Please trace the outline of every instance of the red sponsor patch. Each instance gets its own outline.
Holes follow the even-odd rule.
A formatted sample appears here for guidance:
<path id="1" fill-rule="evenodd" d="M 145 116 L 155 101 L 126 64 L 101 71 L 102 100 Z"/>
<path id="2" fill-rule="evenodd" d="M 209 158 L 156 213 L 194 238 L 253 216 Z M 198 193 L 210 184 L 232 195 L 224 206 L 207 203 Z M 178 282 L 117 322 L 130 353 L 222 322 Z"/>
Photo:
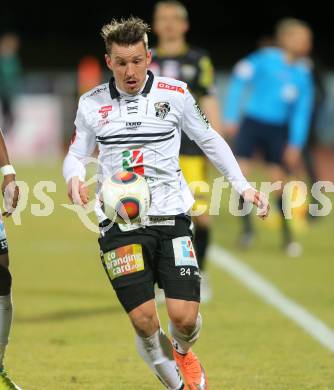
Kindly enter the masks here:
<path id="1" fill-rule="evenodd" d="M 182 93 L 183 95 L 185 91 L 184 90 L 182 87 L 168 84 L 163 82 L 159 82 L 157 88 L 160 89 L 166 89 L 172 91 L 176 91 Z"/>
<path id="2" fill-rule="evenodd" d="M 108 113 L 112 110 L 112 106 L 110 105 L 106 106 L 102 106 L 98 112 L 100 113 L 102 118 L 104 119 L 108 117 Z"/>

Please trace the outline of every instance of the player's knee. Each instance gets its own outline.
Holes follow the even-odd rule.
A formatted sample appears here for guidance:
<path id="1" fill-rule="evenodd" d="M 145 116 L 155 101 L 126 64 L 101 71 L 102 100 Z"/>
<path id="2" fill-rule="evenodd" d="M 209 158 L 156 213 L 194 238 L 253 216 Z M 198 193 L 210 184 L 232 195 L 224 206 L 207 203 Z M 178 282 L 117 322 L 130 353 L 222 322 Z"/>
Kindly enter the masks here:
<path id="1" fill-rule="evenodd" d="M 0 266 L 0 296 L 2 296 L 9 295 L 11 290 L 12 280 L 12 278 L 10 272 L 8 268 L 1 265 Z"/>
<path id="2" fill-rule="evenodd" d="M 197 314 L 198 313 L 194 314 L 185 315 L 185 313 L 180 313 L 172 315 L 171 316 L 171 320 L 176 329 L 181 333 L 185 335 L 191 335 L 193 332 L 196 326 L 197 320 Z"/>
<path id="3" fill-rule="evenodd" d="M 155 313 L 142 313 L 140 316 L 132 317 L 131 320 L 137 334 L 142 337 L 149 337 L 159 329 L 159 321 Z"/>

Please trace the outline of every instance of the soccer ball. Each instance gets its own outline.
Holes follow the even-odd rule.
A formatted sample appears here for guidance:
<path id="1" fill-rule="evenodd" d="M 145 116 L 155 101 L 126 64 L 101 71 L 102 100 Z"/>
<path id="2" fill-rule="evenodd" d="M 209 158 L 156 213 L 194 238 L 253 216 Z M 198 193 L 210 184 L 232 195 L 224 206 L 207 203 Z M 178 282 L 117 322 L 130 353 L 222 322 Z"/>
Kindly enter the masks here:
<path id="1" fill-rule="evenodd" d="M 125 171 L 121 171 L 108 178 L 103 182 L 101 190 L 104 212 L 107 217 L 112 221 L 123 224 L 139 222 L 147 213 L 151 203 L 151 199 L 149 187 L 144 177 L 132 172 Z"/>

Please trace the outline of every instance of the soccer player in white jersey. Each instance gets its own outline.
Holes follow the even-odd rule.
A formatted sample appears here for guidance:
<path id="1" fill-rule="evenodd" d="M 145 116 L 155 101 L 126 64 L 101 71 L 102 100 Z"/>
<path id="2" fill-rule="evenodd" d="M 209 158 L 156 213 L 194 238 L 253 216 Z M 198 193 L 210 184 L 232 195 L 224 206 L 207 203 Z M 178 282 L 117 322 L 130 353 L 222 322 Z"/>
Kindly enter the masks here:
<path id="1" fill-rule="evenodd" d="M 12 320 L 12 311 L 11 288 L 12 280 L 9 268 L 8 246 L 3 221 L 0 213 L 0 390 L 11 390 L 19 389 L 6 373 L 4 369 L 3 362 L 6 348 L 8 341 Z M 15 182 L 15 171 L 9 160 L 7 150 L 1 129 L 0 130 L 0 170 L 3 175 L 2 192 L 4 196 L 5 204 L 5 210 L 2 215 L 8 217 L 10 216 L 17 205 L 19 193 L 18 187 Z"/>
<path id="2" fill-rule="evenodd" d="M 148 26 L 140 19 L 130 18 L 119 22 L 113 21 L 101 29 L 106 46 L 105 63 L 114 74 L 109 83 L 98 86 L 81 97 L 76 118 L 76 134 L 64 162 L 64 177 L 68 184 L 68 193 L 74 204 L 85 206 L 88 202 L 88 193 L 85 183 L 85 163 L 98 144 L 100 180 L 123 171 L 132 171 L 143 175 L 149 183 L 152 201 L 146 222 L 133 226 L 111 224 L 104 215 L 102 209 L 98 210 L 101 232 L 99 240 L 103 265 L 120 302 L 126 311 L 135 330 L 138 352 L 153 372 L 167 389 L 208 389 L 208 381 L 204 370 L 191 348 L 199 336 L 202 320 L 199 310 L 200 294 L 200 275 L 193 246 L 188 211 L 192 207 L 193 200 L 186 185 L 179 167 L 179 156 L 181 129 L 198 144 L 221 173 L 227 177 L 237 191 L 259 208 L 258 214 L 263 218 L 267 216 L 269 207 L 266 197 L 252 188 L 243 176 L 231 151 L 226 143 L 210 125 L 183 82 L 172 79 L 154 76 L 148 69 L 151 59 L 147 38 Z M 154 286 L 156 282 L 164 289 L 168 314 L 170 319 L 169 328 L 171 343 L 160 326 L 154 299 Z M 119 174 L 124 181 L 128 174 Z M 124 262 L 128 265 L 125 271 Z"/>

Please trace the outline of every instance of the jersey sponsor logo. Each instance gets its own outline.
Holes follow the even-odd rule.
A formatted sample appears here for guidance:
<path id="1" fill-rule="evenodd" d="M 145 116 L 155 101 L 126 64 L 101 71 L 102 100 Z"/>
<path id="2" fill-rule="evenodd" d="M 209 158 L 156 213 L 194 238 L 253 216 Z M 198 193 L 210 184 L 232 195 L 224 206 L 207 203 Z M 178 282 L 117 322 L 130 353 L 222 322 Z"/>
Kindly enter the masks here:
<path id="1" fill-rule="evenodd" d="M 142 223 L 146 226 L 175 226 L 175 218 L 171 217 L 157 216 L 147 216 L 143 218 L 142 219 Z"/>
<path id="2" fill-rule="evenodd" d="M 122 166 L 124 170 L 136 173 L 140 175 L 144 175 L 144 156 L 142 151 L 138 149 L 139 150 L 126 150 L 122 152 Z"/>
<path id="3" fill-rule="evenodd" d="M 106 106 L 102 106 L 99 111 L 98 111 L 101 116 L 102 119 L 106 119 L 107 118 L 110 111 L 112 111 L 112 106 L 110 105 Z"/>
<path id="4" fill-rule="evenodd" d="M 194 107 L 201 121 L 202 121 L 206 128 L 209 128 L 210 126 L 210 124 L 207 118 L 203 112 L 202 111 L 198 104 L 195 101 L 194 106 Z"/>
<path id="5" fill-rule="evenodd" d="M 171 91 L 175 91 L 179 92 L 183 94 L 185 93 L 184 89 L 182 87 L 168 84 L 163 82 L 159 82 L 157 88 L 160 89 L 166 89 Z"/>
<path id="6" fill-rule="evenodd" d="M 131 129 L 137 128 L 141 126 L 142 124 L 142 122 L 126 122 L 126 128 Z"/>
<path id="7" fill-rule="evenodd" d="M 167 115 L 170 111 L 170 104 L 167 102 L 156 102 L 154 105 L 156 113 L 156 117 L 157 117 L 163 120 Z"/>
<path id="8" fill-rule="evenodd" d="M 99 121 L 99 126 L 101 127 L 109 123 L 110 123 L 108 119 L 109 112 L 112 111 L 112 106 L 110 105 L 106 106 L 102 106 L 99 111 L 98 111 L 101 116 L 101 119 Z"/>
<path id="9" fill-rule="evenodd" d="M 191 238 L 187 236 L 179 237 L 173 239 L 172 241 L 174 253 L 175 261 L 175 266 L 193 266 L 198 268 L 198 265 L 196 256 L 191 239 Z"/>
<path id="10" fill-rule="evenodd" d="M 137 114 L 138 112 L 138 105 L 139 99 L 125 99 L 125 101 L 128 115 L 129 114 Z"/>
<path id="11" fill-rule="evenodd" d="M 105 268 L 111 280 L 115 279 L 119 277 L 144 270 L 144 260 L 143 256 L 142 247 L 140 244 L 131 244 L 133 245 L 128 245 L 112 250 L 108 252 L 103 255 L 103 260 Z"/>

